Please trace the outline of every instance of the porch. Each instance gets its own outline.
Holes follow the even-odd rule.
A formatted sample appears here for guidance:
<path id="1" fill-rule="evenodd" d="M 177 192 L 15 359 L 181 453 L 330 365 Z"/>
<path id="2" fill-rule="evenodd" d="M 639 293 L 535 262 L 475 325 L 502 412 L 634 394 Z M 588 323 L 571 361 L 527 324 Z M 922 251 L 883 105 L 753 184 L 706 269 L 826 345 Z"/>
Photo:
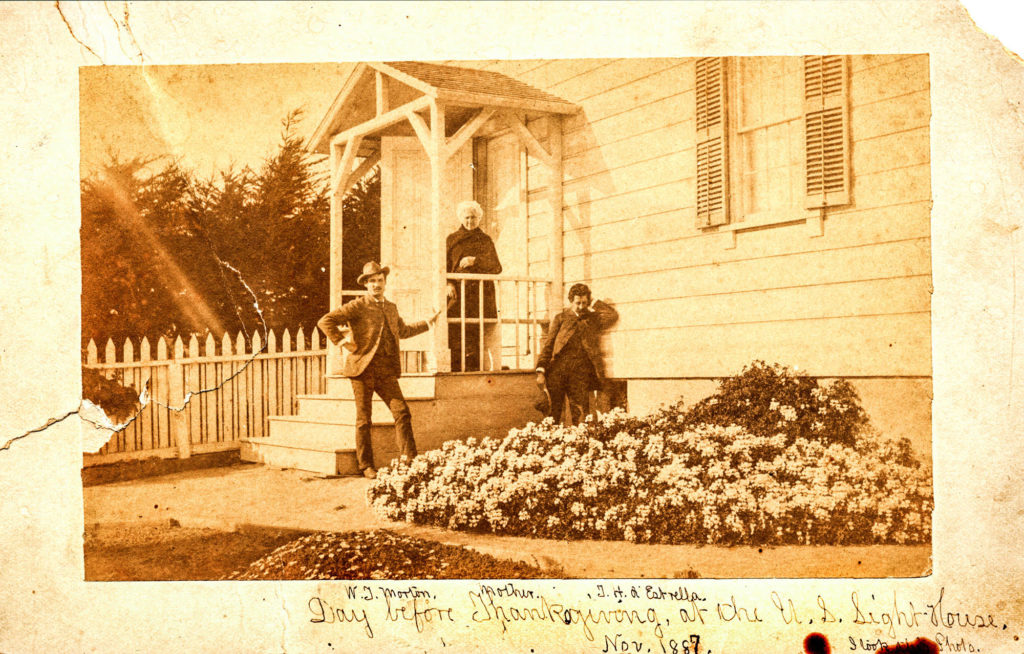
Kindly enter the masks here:
<path id="1" fill-rule="evenodd" d="M 381 171 L 379 252 L 381 263 L 390 267 L 387 296 L 398 304 L 400 314 L 407 320 L 421 319 L 446 306 L 449 281 L 466 290 L 468 286 L 496 283 L 500 315 L 484 317 L 503 323 L 501 363 L 492 361 L 491 370 L 531 368 L 529 343 L 537 341 L 537 328 L 548 319 L 549 308 L 562 306 L 562 166 L 561 115 L 577 112 L 576 106 L 508 77 L 492 72 L 414 62 L 360 63 L 309 140 L 309 149 L 329 155 L 331 163 L 331 307 L 336 307 L 363 289 L 342 274 L 354 262 L 359 269 L 365 261 L 346 261 L 358 249 L 344 229 L 344 196 L 376 165 Z M 453 274 L 446 267 L 446 236 L 459 228 L 455 207 L 464 200 L 477 200 L 486 213 L 480 229 L 494 241 L 504 273 L 496 277 Z M 548 174 L 546 201 L 551 219 L 544 234 L 533 234 L 533 250 L 547 249 L 544 262 L 528 254 L 532 241 L 526 223 L 525 171 L 521 170 L 528 155 L 542 161 Z M 465 320 L 439 321 L 427 336 L 403 342 L 403 348 L 425 352 L 425 372 L 440 373 L 453 371 L 448 331 L 471 329 Z M 340 372 L 341 354 L 335 349 L 329 355 L 329 373 Z M 463 318 L 478 313 L 465 306 L 459 314 Z M 543 126 L 544 136 L 536 135 L 537 126 Z"/>
<path id="2" fill-rule="evenodd" d="M 381 263 L 390 267 L 386 296 L 398 305 L 400 316 L 410 323 L 447 309 L 449 284 L 457 289 L 457 301 L 428 333 L 402 341 L 404 375 L 400 382 L 411 410 L 415 437 L 420 451 L 438 447 L 447 439 L 503 435 L 510 428 L 542 417 L 534 406 L 539 398 L 532 374 L 546 324 L 562 301 L 563 188 L 561 116 L 577 112 L 577 106 L 498 73 L 415 62 L 359 63 L 309 141 L 308 148 L 330 156 L 331 174 L 330 304 L 334 308 L 364 293 L 344 272 L 366 262 L 350 260 L 366 246 L 345 230 L 344 198 L 349 191 L 379 165 L 381 176 L 379 250 Z M 298 415 L 271 418 L 269 436 L 242 440 L 242 459 L 329 474 L 358 473 L 354 453 L 355 404 L 348 379 L 341 376 L 343 349 L 328 345 L 325 395 L 300 396 Z M 491 238 L 501 262 L 502 274 L 449 272 L 445 238 L 460 227 L 454 209 L 463 200 L 476 200 L 484 208 L 483 232 Z M 547 178 L 545 198 L 551 219 L 543 231 L 527 225 L 526 157 L 541 161 Z M 396 455 L 391 414 L 381 401 L 374 400 L 372 434 L 375 457 L 381 466 Z M 494 306 L 484 309 L 484 296 L 493 297 Z"/>

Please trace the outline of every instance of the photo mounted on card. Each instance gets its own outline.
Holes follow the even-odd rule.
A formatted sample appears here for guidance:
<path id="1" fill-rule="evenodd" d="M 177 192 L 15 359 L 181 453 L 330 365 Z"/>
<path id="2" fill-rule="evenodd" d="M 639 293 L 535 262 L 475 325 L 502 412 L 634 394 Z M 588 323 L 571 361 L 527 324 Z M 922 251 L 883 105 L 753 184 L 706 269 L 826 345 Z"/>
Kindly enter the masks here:
<path id="1" fill-rule="evenodd" d="M 921 577 L 930 574 L 932 549 L 931 92 L 928 54 L 764 56 L 83 67 L 81 73 L 82 394 L 114 423 L 83 452 L 86 581 L 137 580 Z"/>

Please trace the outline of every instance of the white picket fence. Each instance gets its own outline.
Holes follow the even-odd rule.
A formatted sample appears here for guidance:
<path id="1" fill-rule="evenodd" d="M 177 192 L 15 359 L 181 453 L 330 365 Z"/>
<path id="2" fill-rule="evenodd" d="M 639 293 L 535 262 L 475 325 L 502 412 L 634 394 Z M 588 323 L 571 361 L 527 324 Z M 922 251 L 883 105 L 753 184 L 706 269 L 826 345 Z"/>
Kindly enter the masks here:
<path id="1" fill-rule="evenodd" d="M 146 388 L 149 401 L 125 428 L 115 433 L 98 453 L 84 455 L 84 466 L 151 457 L 186 458 L 194 454 L 238 449 L 242 437 L 260 437 L 269 433 L 268 416 L 295 414 L 298 406 L 297 395 L 325 393 L 326 343 L 315 328 L 308 339 L 301 327 L 293 338 L 287 328 L 279 340 L 273 331 L 268 332 L 265 345 L 259 333 L 253 334 L 249 342 L 241 332 L 234 339 L 226 333 L 218 344 L 212 334 L 207 336 L 201 353 L 199 340 L 193 335 L 186 347 L 179 336 L 169 350 L 164 338 L 157 340 L 154 357 L 149 341 L 143 337 L 136 356 L 134 343 L 127 338 L 120 353 L 111 339 L 107 341 L 101 363 L 95 342 L 89 341 L 84 368 L 93 369 L 125 386 L 132 386 L 139 392 Z"/>

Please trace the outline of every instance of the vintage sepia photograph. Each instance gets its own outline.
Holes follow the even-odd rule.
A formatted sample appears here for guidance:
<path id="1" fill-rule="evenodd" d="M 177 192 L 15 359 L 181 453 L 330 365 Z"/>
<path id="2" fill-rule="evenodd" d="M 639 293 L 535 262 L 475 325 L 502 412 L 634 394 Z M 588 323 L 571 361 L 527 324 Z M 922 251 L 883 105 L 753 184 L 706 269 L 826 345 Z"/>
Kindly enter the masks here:
<path id="1" fill-rule="evenodd" d="M 80 68 L 82 392 L 95 426 L 81 457 L 86 581 L 272 580 L 881 578 L 926 576 L 932 572 L 932 244 L 931 93 L 928 53 L 658 58 L 404 61 L 291 64 L 84 66 Z"/>

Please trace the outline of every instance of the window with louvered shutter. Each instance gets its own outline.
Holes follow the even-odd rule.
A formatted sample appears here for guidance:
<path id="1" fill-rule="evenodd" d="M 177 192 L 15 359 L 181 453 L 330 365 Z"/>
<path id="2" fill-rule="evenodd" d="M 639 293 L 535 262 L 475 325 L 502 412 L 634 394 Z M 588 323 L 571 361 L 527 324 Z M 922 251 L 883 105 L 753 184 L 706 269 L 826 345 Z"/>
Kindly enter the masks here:
<path id="1" fill-rule="evenodd" d="M 696 139 L 696 224 L 698 228 L 714 226 L 728 222 L 728 158 L 726 136 L 726 68 L 723 58 L 701 58 L 696 61 L 695 111 Z"/>
<path id="2" fill-rule="evenodd" d="M 847 57 L 839 55 L 803 57 L 804 69 L 804 107 L 806 207 L 813 208 L 846 204 L 850 202 L 850 160 Z"/>
<path id="3" fill-rule="evenodd" d="M 802 65 L 799 57 L 767 56 L 736 58 L 730 62 L 729 132 L 731 204 L 731 223 L 762 224 L 796 219 L 804 213 L 804 120 Z"/>

